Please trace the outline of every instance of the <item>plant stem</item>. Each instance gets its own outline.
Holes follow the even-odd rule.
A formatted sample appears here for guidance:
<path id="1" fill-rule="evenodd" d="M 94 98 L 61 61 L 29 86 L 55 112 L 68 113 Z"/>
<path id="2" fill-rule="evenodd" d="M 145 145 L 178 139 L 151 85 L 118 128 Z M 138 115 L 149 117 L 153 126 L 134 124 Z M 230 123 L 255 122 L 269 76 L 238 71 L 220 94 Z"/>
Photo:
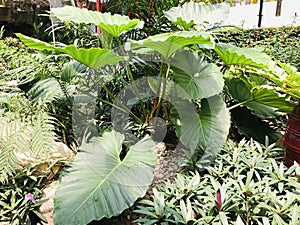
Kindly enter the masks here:
<path id="1" fill-rule="evenodd" d="M 138 123 L 143 124 L 143 121 L 138 117 L 130 110 L 124 105 L 119 101 L 116 98 L 117 103 L 121 105 L 122 106 L 117 105 L 113 103 L 103 99 L 99 97 L 96 97 L 91 94 L 87 92 L 88 93 L 84 93 L 87 95 L 93 98 L 94 98 L 99 101 L 109 105 L 122 111 L 130 114 Z M 109 93 L 107 93 L 111 96 L 112 95 L 114 97 L 107 88 L 108 87 L 105 87 Z M 103 86 L 104 88 L 104 85 Z"/>
<path id="2" fill-rule="evenodd" d="M 159 112 L 161 104 L 161 100 L 164 98 L 166 90 L 166 82 L 169 75 L 170 69 L 170 64 L 167 64 L 167 70 L 165 76 L 163 80 L 162 92 L 160 96 L 159 97 L 158 106 L 157 108 L 155 117 L 158 117 Z"/>
<path id="3" fill-rule="evenodd" d="M 129 76 L 129 80 L 130 80 L 133 86 L 135 93 L 136 96 L 138 97 L 140 105 L 141 105 L 143 113 L 145 118 L 147 118 L 147 112 L 145 108 L 144 104 L 140 96 L 139 91 L 138 89 L 132 73 L 130 67 L 130 66 L 127 60 L 125 60 L 126 68 L 126 70 Z M 121 44 L 120 40 L 118 37 L 117 40 L 119 46 L 121 50 L 123 55 L 126 56 L 126 54 L 125 50 Z"/>
<path id="4" fill-rule="evenodd" d="M 246 225 L 251 225 L 251 221 L 250 212 L 248 198 L 247 193 L 244 193 L 245 199 L 245 201 L 246 215 L 247 213 L 246 218 Z"/>
<path id="5" fill-rule="evenodd" d="M 54 30 L 55 32 L 54 26 L 54 22 L 53 17 L 50 17 L 51 25 L 52 33 L 52 37 L 53 45 L 56 46 L 56 41 L 55 34 Z M 50 10 L 51 12 L 51 7 L 52 7 L 50 3 Z"/>
<path id="6" fill-rule="evenodd" d="M 230 111 L 246 103 L 248 103 L 254 100 L 247 100 L 242 102 L 241 102 L 234 105 L 228 108 L 229 112 Z"/>
<path id="7" fill-rule="evenodd" d="M 160 72 L 159 77 L 164 80 L 159 80 L 158 84 L 157 93 L 156 91 L 156 96 L 152 110 L 151 109 L 150 119 L 153 118 L 153 114 L 155 113 L 155 117 L 159 117 L 158 116 L 160 110 L 161 104 L 161 102 L 165 95 L 166 87 L 166 82 L 170 72 L 170 64 L 167 64 L 167 69 L 164 77 L 163 73 L 164 69 L 163 68 L 165 64 L 161 64 L 160 68 Z M 153 122 L 156 123 L 156 121 Z M 161 90 L 162 88 L 162 92 Z"/>
<path id="8" fill-rule="evenodd" d="M 161 83 L 159 80 L 157 89 L 156 94 L 156 95 L 153 105 L 150 116 L 149 120 L 150 119 L 154 118 L 153 117 L 154 112 L 157 110 L 159 102 L 159 99 L 161 87 Z M 163 64 L 160 65 L 160 70 L 159 77 L 162 77 L 163 71 L 162 73 L 163 69 Z"/>

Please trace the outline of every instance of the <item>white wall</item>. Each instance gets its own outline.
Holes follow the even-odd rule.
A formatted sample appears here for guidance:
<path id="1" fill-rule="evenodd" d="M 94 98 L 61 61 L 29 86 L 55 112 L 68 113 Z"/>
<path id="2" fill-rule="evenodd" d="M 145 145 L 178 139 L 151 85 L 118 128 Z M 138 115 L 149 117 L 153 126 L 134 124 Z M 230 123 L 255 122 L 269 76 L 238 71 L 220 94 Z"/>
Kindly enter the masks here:
<path id="1" fill-rule="evenodd" d="M 275 16 L 276 10 L 276 6 L 277 2 L 264 2 L 263 7 L 263 14 L 261 26 L 264 27 L 274 27 L 286 25 L 287 27 L 293 23 L 295 12 L 298 16 L 294 24 L 300 25 L 300 0 L 282 0 L 281 16 L 277 17 Z M 244 5 L 237 6 L 231 7 L 229 17 L 224 23 L 225 24 L 235 25 L 240 27 L 247 28 L 254 28 L 258 26 L 259 3 L 258 4 Z"/>

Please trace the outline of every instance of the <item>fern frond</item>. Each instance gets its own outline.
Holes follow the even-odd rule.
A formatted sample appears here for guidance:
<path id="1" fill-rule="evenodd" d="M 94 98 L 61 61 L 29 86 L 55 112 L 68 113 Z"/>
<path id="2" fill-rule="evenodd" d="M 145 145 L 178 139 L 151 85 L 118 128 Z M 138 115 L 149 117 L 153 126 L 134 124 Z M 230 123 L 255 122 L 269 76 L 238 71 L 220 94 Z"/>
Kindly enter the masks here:
<path id="1" fill-rule="evenodd" d="M 34 162 L 38 164 L 47 161 L 49 158 L 50 152 L 55 150 L 54 139 L 55 141 L 55 135 L 53 131 L 53 127 L 50 123 L 52 118 L 44 112 L 38 111 L 34 116 L 29 119 L 21 119 L 9 120 L 2 117 L 0 124 L 0 135 L 1 139 L 0 152 L 0 182 L 5 183 L 8 177 L 14 174 L 16 170 L 21 168 L 22 159 L 29 159 L 29 163 L 31 159 L 40 159 L 40 162 Z"/>
<path id="2" fill-rule="evenodd" d="M 38 113 L 36 120 L 34 124 L 32 137 L 31 138 L 31 151 L 34 157 L 38 156 L 42 154 L 46 156 L 50 153 L 53 148 L 53 144 L 55 137 L 53 132 L 54 128 L 51 123 L 52 123 L 53 119 L 46 114 L 44 113 L 40 113 L 39 115 Z"/>
<path id="3" fill-rule="evenodd" d="M 9 121 L 2 117 L 0 124 L 1 127 L 0 132 L 1 137 L 0 154 L 0 182 L 6 181 L 8 176 L 13 174 L 16 169 L 20 168 L 19 161 L 15 154 L 15 149 L 19 149 L 26 150 L 30 149 L 28 143 L 28 139 L 30 132 L 29 127 L 24 125 L 20 119 L 18 120 Z"/>
<path id="4" fill-rule="evenodd" d="M 58 81 L 54 78 L 48 78 L 39 81 L 32 87 L 28 93 L 28 95 L 33 101 L 37 101 L 41 100 L 45 102 L 50 102 L 54 100 L 56 98 L 61 98 L 65 95 L 64 94 L 59 85 Z"/>

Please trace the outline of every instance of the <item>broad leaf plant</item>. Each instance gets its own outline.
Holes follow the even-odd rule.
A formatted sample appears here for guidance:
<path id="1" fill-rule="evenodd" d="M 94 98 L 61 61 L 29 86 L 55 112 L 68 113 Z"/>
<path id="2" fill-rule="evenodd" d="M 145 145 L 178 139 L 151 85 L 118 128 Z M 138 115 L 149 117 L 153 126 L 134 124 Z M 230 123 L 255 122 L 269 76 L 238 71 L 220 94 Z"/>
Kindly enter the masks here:
<path id="1" fill-rule="evenodd" d="M 50 10 L 52 15 L 62 21 L 68 21 L 87 24 L 94 24 L 113 38 L 114 48 L 78 48 L 74 45 L 62 46 L 56 43 L 52 45 L 21 34 L 17 34 L 24 44 L 31 48 L 44 51 L 51 51 L 51 54 L 65 54 L 85 65 L 88 71 L 105 71 L 109 69 L 115 72 L 101 74 L 101 81 L 112 80 L 125 80 L 125 84 L 130 85 L 130 98 L 125 100 L 114 94 L 104 82 L 97 84 L 105 91 L 112 101 L 99 98 L 96 91 L 79 95 L 93 98 L 102 104 L 106 104 L 120 112 L 128 113 L 130 119 L 141 126 L 151 124 L 164 111 L 167 115 L 163 118 L 168 125 L 176 126 L 176 134 L 192 156 L 199 148 L 204 151 L 210 163 L 221 149 L 227 137 L 230 126 L 230 114 L 221 94 L 225 83 L 221 69 L 216 63 L 207 61 L 206 53 L 213 50 L 223 61 L 223 65 L 232 65 L 249 66 L 259 69 L 263 69 L 271 59 L 259 51 L 234 47 L 224 43 L 215 43 L 213 32 L 206 30 L 227 17 L 229 8 L 225 3 L 209 6 L 199 3 L 189 2 L 180 7 L 176 7 L 165 13 L 168 19 L 178 26 L 178 31 L 158 34 L 139 41 L 131 40 L 122 43 L 119 37 L 122 33 L 143 27 L 143 22 L 136 19 L 132 20 L 125 16 L 96 12 L 69 6 Z M 82 144 L 77 155 L 72 163 L 68 165 L 62 174 L 55 197 L 55 207 L 54 212 L 55 224 L 86 224 L 94 220 L 115 216 L 131 206 L 139 197 L 143 197 L 152 180 L 156 157 L 154 150 L 155 144 L 148 135 L 125 150 L 126 141 L 123 134 L 113 128 L 106 132 L 100 137 L 93 137 Z M 142 88 L 136 75 L 136 64 L 144 65 L 146 59 L 149 64 L 158 65 L 157 69 L 143 80 L 148 93 Z M 129 102 L 140 105 L 140 111 L 131 111 Z M 220 16 L 217 21 L 212 19 L 217 11 Z M 199 163 L 199 168 L 205 166 Z M 166 104 L 169 100 L 171 104 Z M 120 156 L 125 152 L 125 156 Z"/>

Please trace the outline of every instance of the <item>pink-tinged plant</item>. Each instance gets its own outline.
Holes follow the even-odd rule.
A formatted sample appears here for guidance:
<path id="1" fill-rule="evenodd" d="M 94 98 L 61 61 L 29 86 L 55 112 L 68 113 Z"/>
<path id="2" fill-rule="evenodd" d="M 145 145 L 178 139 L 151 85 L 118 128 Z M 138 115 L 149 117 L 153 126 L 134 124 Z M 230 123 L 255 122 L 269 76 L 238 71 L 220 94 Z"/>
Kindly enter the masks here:
<path id="1" fill-rule="evenodd" d="M 219 189 L 216 193 L 216 198 L 218 211 L 220 212 L 221 210 L 222 203 L 221 194 L 220 190 Z"/>
<path id="2" fill-rule="evenodd" d="M 29 199 L 32 203 L 35 203 L 36 201 L 33 195 L 29 193 L 25 195 L 25 198 Z"/>

